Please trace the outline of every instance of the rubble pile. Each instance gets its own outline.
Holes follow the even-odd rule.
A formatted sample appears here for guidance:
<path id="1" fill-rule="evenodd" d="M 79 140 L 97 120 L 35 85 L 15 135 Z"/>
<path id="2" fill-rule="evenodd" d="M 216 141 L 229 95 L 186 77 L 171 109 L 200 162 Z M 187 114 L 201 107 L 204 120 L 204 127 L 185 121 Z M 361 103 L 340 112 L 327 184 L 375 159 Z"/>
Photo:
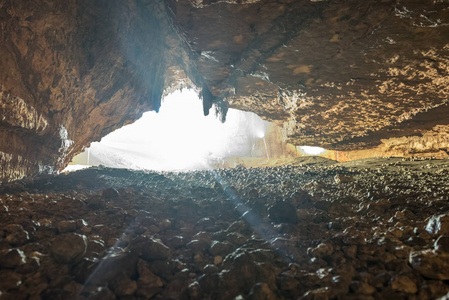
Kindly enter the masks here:
<path id="1" fill-rule="evenodd" d="M 0 186 L 0 299 L 436 299 L 449 293 L 449 169 L 445 161 L 402 159 L 379 159 L 357 163 L 337 164 L 327 162 L 262 168 L 241 168 L 181 173 L 154 173 L 102 168 L 90 169 L 64 175 L 39 177 Z"/>

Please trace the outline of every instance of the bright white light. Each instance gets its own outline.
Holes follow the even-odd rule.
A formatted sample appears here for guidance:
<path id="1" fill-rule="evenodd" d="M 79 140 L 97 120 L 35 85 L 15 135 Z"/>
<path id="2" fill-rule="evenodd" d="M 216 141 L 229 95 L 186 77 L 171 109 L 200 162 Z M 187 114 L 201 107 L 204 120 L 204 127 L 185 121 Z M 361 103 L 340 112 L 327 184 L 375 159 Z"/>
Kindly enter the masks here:
<path id="1" fill-rule="evenodd" d="M 322 154 L 326 151 L 325 149 L 320 147 L 304 146 L 300 146 L 299 148 L 307 155 L 318 155 Z"/>
<path id="2" fill-rule="evenodd" d="M 208 162 L 231 156 L 250 156 L 256 140 L 265 136 L 265 131 L 269 123 L 262 120 L 255 114 L 231 109 L 228 110 L 226 123 L 221 123 L 212 112 L 206 118 L 203 114 L 202 103 L 197 94 L 193 90 L 176 91 L 165 98 L 160 109 L 159 113 L 151 112 L 144 113 L 141 119 L 106 136 L 98 143 L 92 143 L 89 152 L 89 163 L 95 165 L 101 164 L 106 166 L 136 169 L 167 170 L 178 170 L 207 168 Z"/>
<path id="3" fill-rule="evenodd" d="M 87 165 L 69 165 L 61 172 L 71 172 L 84 169 L 91 167 Z"/>
<path id="4" fill-rule="evenodd" d="M 261 129 L 261 130 L 256 131 L 256 137 L 260 138 L 264 138 L 265 136 L 265 130 Z"/>

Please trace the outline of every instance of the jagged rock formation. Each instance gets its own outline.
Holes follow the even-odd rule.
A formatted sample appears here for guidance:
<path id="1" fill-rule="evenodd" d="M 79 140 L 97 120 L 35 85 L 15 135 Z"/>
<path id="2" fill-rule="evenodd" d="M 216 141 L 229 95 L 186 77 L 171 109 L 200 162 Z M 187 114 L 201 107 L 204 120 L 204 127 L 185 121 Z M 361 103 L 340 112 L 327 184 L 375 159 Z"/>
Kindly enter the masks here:
<path id="1" fill-rule="evenodd" d="M 443 117 L 448 98 L 449 44 L 449 7 L 447 1 L 368 1 L 254 0 L 240 1 L 186 0 L 68 1 L 57 3 L 37 1 L 0 1 L 0 138 L 1 178 L 16 179 L 28 175 L 60 169 L 77 153 L 91 142 L 128 122 L 135 120 L 144 111 L 159 108 L 162 93 L 189 82 L 201 89 L 206 115 L 214 102 L 224 116 L 228 106 L 251 111 L 282 126 L 291 142 L 297 144 L 318 145 L 337 150 L 361 149 L 378 145 L 383 138 L 419 135 L 422 130 L 447 131 L 447 119 Z"/>

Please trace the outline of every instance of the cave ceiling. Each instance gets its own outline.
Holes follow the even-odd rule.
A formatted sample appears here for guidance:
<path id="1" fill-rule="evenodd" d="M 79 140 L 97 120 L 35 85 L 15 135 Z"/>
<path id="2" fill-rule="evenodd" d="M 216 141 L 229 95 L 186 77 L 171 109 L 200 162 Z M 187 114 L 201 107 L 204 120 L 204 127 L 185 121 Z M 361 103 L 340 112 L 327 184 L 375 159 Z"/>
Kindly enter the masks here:
<path id="1" fill-rule="evenodd" d="M 61 169 L 86 146 L 113 130 L 137 119 L 146 110 L 158 110 L 164 93 L 179 87 L 191 85 L 201 91 L 206 115 L 214 102 L 218 112 L 224 115 L 228 107 L 254 112 L 282 127 L 289 142 L 298 145 L 312 145 L 338 150 L 366 149 L 380 144 L 382 139 L 421 135 L 432 130 L 440 138 L 448 133 L 449 55 L 449 0 L 369 0 L 365 1 L 337 0 L 241 0 L 237 1 L 189 0 L 125 0 L 14 1 L 0 0 L 0 157 L 3 178 L 18 178 L 38 172 Z"/>

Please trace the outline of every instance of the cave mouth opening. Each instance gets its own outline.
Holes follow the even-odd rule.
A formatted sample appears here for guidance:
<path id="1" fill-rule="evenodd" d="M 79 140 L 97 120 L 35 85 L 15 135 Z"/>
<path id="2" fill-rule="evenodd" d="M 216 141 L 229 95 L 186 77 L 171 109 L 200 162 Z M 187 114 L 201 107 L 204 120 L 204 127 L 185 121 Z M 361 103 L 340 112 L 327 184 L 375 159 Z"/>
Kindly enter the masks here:
<path id="1" fill-rule="evenodd" d="M 158 113 L 152 111 L 144 113 L 142 117 L 134 123 L 123 127 L 107 135 L 99 142 L 95 142 L 81 154 L 76 155 L 65 171 L 71 171 L 87 167 L 103 165 L 107 167 L 132 169 L 136 170 L 181 171 L 227 167 L 238 164 L 241 158 L 260 160 L 269 159 L 276 156 L 283 155 L 282 145 L 277 145 L 281 139 L 280 134 L 271 123 L 263 120 L 254 113 L 241 111 L 234 109 L 228 109 L 226 122 L 222 123 L 215 114 L 204 116 L 202 103 L 198 95 L 194 90 L 185 89 L 176 91 L 166 96 Z"/>

